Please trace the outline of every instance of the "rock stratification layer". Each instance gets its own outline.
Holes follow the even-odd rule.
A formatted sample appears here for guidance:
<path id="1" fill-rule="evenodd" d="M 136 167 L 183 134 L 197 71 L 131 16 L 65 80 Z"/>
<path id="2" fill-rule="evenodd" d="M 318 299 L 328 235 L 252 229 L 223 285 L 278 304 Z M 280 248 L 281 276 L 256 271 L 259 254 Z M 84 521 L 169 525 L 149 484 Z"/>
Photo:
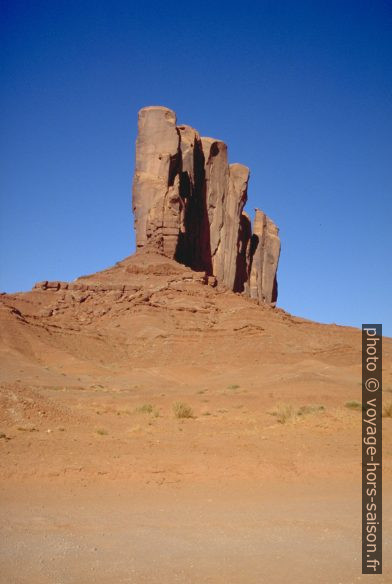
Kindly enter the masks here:
<path id="1" fill-rule="evenodd" d="M 196 130 L 186 125 L 176 126 L 176 114 L 170 109 L 158 106 L 144 108 L 139 112 L 135 171 L 133 183 L 133 207 L 137 251 L 143 250 L 161 254 L 215 278 L 218 284 L 236 292 L 242 292 L 263 303 L 275 303 L 277 298 L 277 288 L 276 275 L 280 251 L 280 243 L 277 226 L 262 211 L 256 210 L 253 232 L 249 216 L 244 212 L 250 170 L 242 164 L 228 164 L 227 145 L 219 140 L 200 136 Z"/>

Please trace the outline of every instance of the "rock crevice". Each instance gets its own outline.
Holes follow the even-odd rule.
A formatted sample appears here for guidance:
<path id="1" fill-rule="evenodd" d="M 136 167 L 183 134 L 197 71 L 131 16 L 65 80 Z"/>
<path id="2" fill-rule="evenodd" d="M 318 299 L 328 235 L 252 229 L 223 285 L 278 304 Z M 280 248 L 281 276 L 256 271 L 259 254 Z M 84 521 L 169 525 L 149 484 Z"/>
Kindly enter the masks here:
<path id="1" fill-rule="evenodd" d="M 241 292 L 263 303 L 275 303 L 277 298 L 277 287 L 276 274 L 280 251 L 280 243 L 277 226 L 261 210 L 256 210 L 253 231 L 249 216 L 244 212 L 250 171 L 242 164 L 228 164 L 227 145 L 222 141 L 207 137 L 201 137 L 195 128 L 185 125 L 176 126 L 176 114 L 170 109 L 160 106 L 143 108 L 139 113 L 135 171 L 133 182 L 133 209 L 137 251 L 149 251 L 159 253 L 215 278 L 218 285 L 236 292 Z"/>

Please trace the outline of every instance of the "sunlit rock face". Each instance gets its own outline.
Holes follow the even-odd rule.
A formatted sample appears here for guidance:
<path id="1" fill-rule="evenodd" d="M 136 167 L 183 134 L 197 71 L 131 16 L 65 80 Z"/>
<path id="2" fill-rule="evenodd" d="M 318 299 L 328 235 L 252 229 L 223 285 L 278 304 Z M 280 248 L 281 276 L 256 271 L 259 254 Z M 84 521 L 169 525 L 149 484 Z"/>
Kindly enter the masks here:
<path id="1" fill-rule="evenodd" d="M 280 251 L 280 243 L 277 226 L 261 210 L 256 210 L 253 229 L 248 215 L 244 212 L 250 170 L 242 164 L 228 164 L 227 145 L 219 140 L 207 137 L 201 137 L 195 128 L 185 125 L 177 126 L 176 115 L 172 110 L 159 106 L 145 107 L 139 112 L 135 172 L 133 182 L 133 209 L 137 251 L 158 253 L 185 264 L 214 278 L 218 285 L 236 292 L 242 292 L 262 303 L 275 303 L 277 298 L 277 286 L 276 275 Z"/>

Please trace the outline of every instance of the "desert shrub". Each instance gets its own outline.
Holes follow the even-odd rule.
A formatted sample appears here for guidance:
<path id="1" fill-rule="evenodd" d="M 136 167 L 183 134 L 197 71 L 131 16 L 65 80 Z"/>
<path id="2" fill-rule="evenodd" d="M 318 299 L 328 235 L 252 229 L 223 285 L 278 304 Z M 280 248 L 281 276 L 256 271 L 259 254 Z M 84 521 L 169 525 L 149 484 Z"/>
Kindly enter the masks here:
<path id="1" fill-rule="evenodd" d="M 276 417 L 278 422 L 282 424 L 289 422 L 294 422 L 297 417 L 297 413 L 295 408 L 290 404 L 278 404 L 275 409 L 275 410 L 270 413 Z"/>
<path id="2" fill-rule="evenodd" d="M 292 422 L 296 421 L 299 417 L 312 414 L 317 414 L 325 411 L 325 406 L 317 404 L 311 404 L 302 406 L 297 408 L 290 404 L 281 403 L 277 405 L 273 411 L 269 412 L 272 415 L 276 417 L 278 422 L 284 424 L 288 422 Z"/>
<path id="3" fill-rule="evenodd" d="M 241 387 L 237 384 L 234 384 L 230 385 L 226 388 L 232 390 L 238 389 Z"/>
<path id="4" fill-rule="evenodd" d="M 358 411 L 362 411 L 364 409 L 361 402 L 360 402 L 356 400 L 350 400 L 345 403 L 345 408 L 346 406 L 349 410 L 350 409 Z"/>
<path id="5" fill-rule="evenodd" d="M 30 426 L 24 427 L 19 426 L 17 429 L 18 431 L 33 432 L 38 432 L 39 430 L 35 427 Z"/>
<path id="6" fill-rule="evenodd" d="M 137 413 L 151 414 L 152 413 L 154 409 L 152 405 L 150 404 L 144 404 L 135 409 Z"/>
<path id="7" fill-rule="evenodd" d="M 301 406 L 298 410 L 297 414 L 300 416 L 302 415 L 313 414 L 319 413 L 325 411 L 325 406 L 316 404 L 312 404 L 310 405 Z"/>
<path id="8" fill-rule="evenodd" d="M 194 416 L 193 411 L 191 407 L 182 402 L 175 402 L 173 405 L 173 412 L 175 417 L 180 419 L 189 418 L 193 418 Z"/>
<path id="9" fill-rule="evenodd" d="M 108 435 L 108 431 L 102 428 L 100 428 L 96 430 L 96 433 L 103 436 L 106 435 Z"/>

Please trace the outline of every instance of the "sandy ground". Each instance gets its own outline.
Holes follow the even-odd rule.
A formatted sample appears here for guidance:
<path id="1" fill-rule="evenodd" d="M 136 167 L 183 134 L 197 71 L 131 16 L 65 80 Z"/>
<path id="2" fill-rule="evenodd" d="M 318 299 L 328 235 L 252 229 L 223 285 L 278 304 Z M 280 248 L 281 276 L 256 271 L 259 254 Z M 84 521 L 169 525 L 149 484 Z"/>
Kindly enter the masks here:
<path id="1" fill-rule="evenodd" d="M 0 401 L 1 548 L 0 553 L 0 582 L 5 584 L 152 583 L 320 583 L 392 582 L 392 455 L 392 418 L 383 417 L 384 463 L 384 575 L 361 576 L 361 410 L 347 407 L 347 402 L 361 399 L 361 333 L 356 329 L 313 323 L 267 307 L 260 307 L 236 295 L 208 287 L 177 264 L 158 258 L 139 260 L 129 258 L 111 270 L 81 279 L 75 288 L 39 288 L 29 293 L 0 296 Z M 391 339 L 384 339 L 384 404 L 392 401 Z M 177 419 L 172 408 L 178 401 L 192 409 L 191 417 Z"/>
<path id="2" fill-rule="evenodd" d="M 229 487 L 216 485 L 180 488 L 172 486 L 142 488 L 127 484 L 100 481 L 85 486 L 44 484 L 38 489 L 28 485 L 15 487 L 2 494 L 3 551 L 1 561 L 1 582 L 15 583 L 36 582 L 47 583 L 112 582 L 136 583 L 180 582 L 199 583 L 320 582 L 324 583 L 391 582 L 391 570 L 387 568 L 383 576 L 361 576 L 360 515 L 360 495 L 358 486 L 331 482 L 306 485 L 236 484 Z M 391 498 L 385 501 L 384 551 L 386 563 L 391 555 Z"/>

